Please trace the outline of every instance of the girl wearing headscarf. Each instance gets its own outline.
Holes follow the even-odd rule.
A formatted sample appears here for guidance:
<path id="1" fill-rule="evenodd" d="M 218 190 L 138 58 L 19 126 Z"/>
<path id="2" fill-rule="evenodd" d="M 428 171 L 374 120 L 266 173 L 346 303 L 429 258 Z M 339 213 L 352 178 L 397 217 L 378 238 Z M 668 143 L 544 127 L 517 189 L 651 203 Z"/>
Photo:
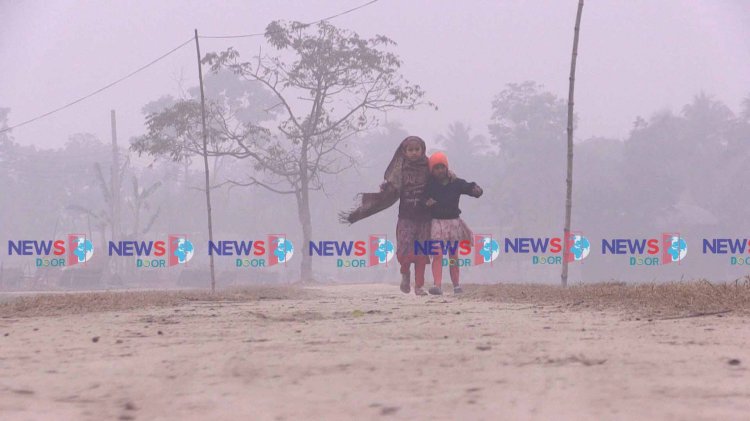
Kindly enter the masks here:
<path id="1" fill-rule="evenodd" d="M 449 176 L 449 169 L 447 156 L 441 152 L 436 152 L 429 157 L 428 163 L 431 175 L 426 188 L 426 206 L 431 210 L 431 239 L 435 241 L 452 242 L 471 241 L 473 236 L 472 231 L 460 217 L 459 201 L 462 194 L 478 198 L 483 194 L 483 190 L 474 182 L 468 182 L 463 179 Z M 442 295 L 442 256 L 433 256 L 432 268 L 434 286 L 429 289 L 429 293 L 435 295 Z M 459 268 L 456 254 L 451 254 L 449 258 L 449 272 L 454 289 L 454 293 L 462 293 L 459 283 Z"/>
<path id="2" fill-rule="evenodd" d="M 430 239 L 431 222 L 429 210 L 425 206 L 425 191 L 429 175 L 429 169 L 425 142 L 417 136 L 410 136 L 402 140 L 384 174 L 384 181 L 378 193 L 363 193 L 359 195 L 361 202 L 354 210 L 340 214 L 341 221 L 351 224 L 386 209 L 399 200 L 399 209 L 397 227 L 397 258 L 400 264 L 401 281 L 400 288 L 403 293 L 411 292 L 410 267 L 414 263 L 415 273 L 415 295 L 426 295 L 424 288 L 424 275 L 429 256 L 415 253 L 415 241 L 423 242 Z"/>

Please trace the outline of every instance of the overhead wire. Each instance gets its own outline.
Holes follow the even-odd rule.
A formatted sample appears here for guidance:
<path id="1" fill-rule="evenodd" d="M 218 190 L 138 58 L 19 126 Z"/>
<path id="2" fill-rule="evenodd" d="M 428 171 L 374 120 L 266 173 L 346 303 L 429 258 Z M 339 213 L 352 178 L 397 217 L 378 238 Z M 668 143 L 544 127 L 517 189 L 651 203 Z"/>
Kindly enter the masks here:
<path id="1" fill-rule="evenodd" d="M 8 126 L 0 129 L 0 134 L 39 120 L 53 114 L 68 108 L 85 100 L 130 78 L 174 53 L 186 45 L 194 41 L 194 37 L 192 37 L 157 58 L 122 77 L 92 92 L 66 104 L 42 114 L 14 125 Z M 307 23 L 304 25 L 310 25 L 322 22 L 339 17 L 358 10 L 373 4 L 380 0 L 372 0 L 361 5 L 341 12 L 312 22 Z M 244 38 L 262 36 L 266 33 L 259 33 L 236 35 L 210 36 L 199 36 L 199 38 L 218 39 Z"/>

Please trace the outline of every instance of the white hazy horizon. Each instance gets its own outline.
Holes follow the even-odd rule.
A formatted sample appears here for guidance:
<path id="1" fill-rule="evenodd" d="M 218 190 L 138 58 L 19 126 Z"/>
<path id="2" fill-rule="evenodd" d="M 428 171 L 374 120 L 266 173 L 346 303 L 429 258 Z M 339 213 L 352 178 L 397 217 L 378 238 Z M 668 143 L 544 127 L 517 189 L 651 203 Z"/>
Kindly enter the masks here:
<path id="1" fill-rule="evenodd" d="M 0 62 L 5 64 L 0 82 L 0 107 L 11 108 L 8 125 L 14 125 L 86 95 L 129 73 L 190 38 L 195 27 L 203 35 L 260 33 L 272 19 L 312 21 L 362 5 L 366 0 L 270 1 L 205 3 L 196 1 L 132 2 L 88 2 L 65 0 L 48 3 L 0 1 Z M 382 0 L 331 21 L 334 25 L 358 32 L 363 38 L 382 33 L 398 43 L 394 49 L 404 61 L 403 75 L 426 88 L 427 99 L 439 106 L 438 112 L 425 107 L 415 112 L 391 112 L 387 119 L 400 121 L 406 130 L 432 141 L 456 120 L 470 125 L 475 134 L 487 134 L 492 98 L 508 84 L 532 79 L 559 96 L 566 99 L 576 1 L 479 1 L 471 2 Z M 676 112 L 702 90 L 737 111 L 750 90 L 750 3 L 742 1 L 606 1 L 586 2 L 583 13 L 576 83 L 577 140 L 598 136 L 625 139 L 635 118 L 666 109 Z M 106 142 L 110 136 L 110 109 L 117 110 L 120 145 L 144 132 L 142 106 L 164 95 L 175 95 L 197 83 L 196 52 L 192 43 L 162 61 L 114 87 L 58 113 L 14 130 L 11 135 L 19 144 L 60 148 L 72 133 L 90 132 Z M 201 53 L 235 47 L 248 59 L 265 44 L 262 37 L 239 39 L 201 39 Z"/>

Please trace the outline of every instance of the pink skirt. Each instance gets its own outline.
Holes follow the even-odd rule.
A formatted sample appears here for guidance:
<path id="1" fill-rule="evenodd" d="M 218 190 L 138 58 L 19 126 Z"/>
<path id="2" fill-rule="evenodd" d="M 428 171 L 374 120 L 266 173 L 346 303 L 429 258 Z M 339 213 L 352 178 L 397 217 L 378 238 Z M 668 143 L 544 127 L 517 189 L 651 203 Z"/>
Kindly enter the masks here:
<path id="1" fill-rule="evenodd" d="M 472 231 L 461 218 L 457 218 L 453 219 L 433 219 L 431 227 L 431 240 L 454 241 L 463 241 L 465 240 L 472 241 L 473 235 Z"/>

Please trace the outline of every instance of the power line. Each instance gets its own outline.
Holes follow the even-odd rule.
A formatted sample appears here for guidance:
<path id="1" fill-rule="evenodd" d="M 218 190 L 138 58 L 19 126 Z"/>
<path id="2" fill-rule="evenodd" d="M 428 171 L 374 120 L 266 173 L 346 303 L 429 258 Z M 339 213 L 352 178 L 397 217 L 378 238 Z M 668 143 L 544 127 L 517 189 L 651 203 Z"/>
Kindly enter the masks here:
<path id="1" fill-rule="evenodd" d="M 375 3 L 380 0 L 372 0 L 368 2 L 354 8 L 346 10 L 337 14 L 330 16 L 311 22 L 306 23 L 303 25 L 311 25 L 319 23 L 342 16 L 355 11 L 363 8 Z M 244 38 L 264 36 L 265 32 L 261 33 L 256 33 L 240 35 L 211 36 L 199 36 L 199 38 L 216 39 L 223 39 Z"/>
<path id="2" fill-rule="evenodd" d="M 99 93 L 131 77 L 154 64 L 170 55 L 189 43 L 193 42 L 195 38 L 191 38 L 154 60 L 123 77 L 89 94 L 48 112 L 38 116 L 15 125 L 0 129 L 0 133 L 2 133 L 38 120 L 62 110 L 74 105 Z"/>
<path id="3" fill-rule="evenodd" d="M 125 76 L 91 93 L 46 113 L 20 123 L 0 129 L 0 134 L 33 122 L 70 107 L 103 91 L 131 77 L 170 55 L 186 45 L 194 41 L 193 36 L 191 38 L 154 60 L 139 68 Z M 339 17 L 363 8 L 375 3 L 380 0 L 372 0 L 361 5 L 327 17 L 311 22 L 304 25 L 311 25 Z M 265 33 L 259 33 L 240 35 L 216 36 L 201 36 L 198 38 L 212 38 L 217 39 L 242 38 L 264 36 Z"/>

